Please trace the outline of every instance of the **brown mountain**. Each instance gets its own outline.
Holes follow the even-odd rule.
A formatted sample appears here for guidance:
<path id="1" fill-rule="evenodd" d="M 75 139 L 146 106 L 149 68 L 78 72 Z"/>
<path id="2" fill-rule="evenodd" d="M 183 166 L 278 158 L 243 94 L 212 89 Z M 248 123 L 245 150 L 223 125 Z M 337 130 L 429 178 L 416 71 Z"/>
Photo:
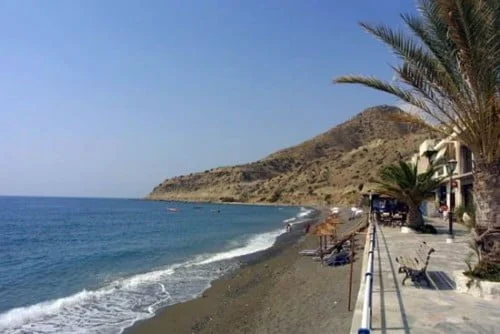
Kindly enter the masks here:
<path id="1" fill-rule="evenodd" d="M 370 187 L 369 181 L 376 176 L 381 166 L 394 162 L 401 158 L 408 159 L 418 146 L 428 135 L 421 130 L 388 120 L 385 116 L 389 113 L 401 112 L 398 108 L 390 106 L 378 106 L 369 108 L 347 121 L 313 138 L 298 145 L 278 151 L 261 160 L 248 164 L 218 168 L 168 179 L 154 188 L 147 198 L 154 200 L 221 201 L 230 202 L 310 204 L 328 203 L 356 203 L 361 193 Z"/>

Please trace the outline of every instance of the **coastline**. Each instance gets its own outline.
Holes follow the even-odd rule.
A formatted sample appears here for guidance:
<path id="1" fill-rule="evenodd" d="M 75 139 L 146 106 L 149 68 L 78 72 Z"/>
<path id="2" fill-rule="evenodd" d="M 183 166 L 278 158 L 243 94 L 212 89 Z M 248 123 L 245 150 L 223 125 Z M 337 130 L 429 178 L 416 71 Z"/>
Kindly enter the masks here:
<path id="1" fill-rule="evenodd" d="M 156 198 L 142 197 L 144 198 L 139 198 L 140 200 L 158 202 L 169 202 L 201 204 L 227 205 L 239 205 L 262 206 L 272 206 L 295 207 L 300 207 L 313 208 L 316 210 L 320 210 L 317 206 L 309 204 L 292 203 L 272 202 L 243 202 L 237 201 L 227 202 L 214 200 L 186 199 L 176 199 Z"/>
<path id="2" fill-rule="evenodd" d="M 158 333 L 256 333 L 267 332 L 271 333 L 294 332 L 323 332 L 333 326 L 340 332 L 347 332 L 351 326 L 352 311 L 347 311 L 347 290 L 349 266 L 334 267 L 324 266 L 308 257 L 299 256 L 298 250 L 317 247 L 317 239 L 310 235 L 304 235 L 303 228 L 307 223 L 315 223 L 324 217 L 324 213 L 316 208 L 318 216 L 294 225 L 292 231 L 279 236 L 273 246 L 263 251 L 245 255 L 239 258 L 240 268 L 213 281 L 208 289 L 204 291 L 200 297 L 186 302 L 169 306 L 157 312 L 153 317 L 139 321 L 122 332 L 128 334 L 143 333 L 147 334 Z M 358 251 L 354 264 L 353 291 L 358 291 L 362 251 Z M 349 224 L 345 223 L 341 232 L 348 230 Z M 363 247 L 363 243 L 358 241 L 357 245 Z"/>

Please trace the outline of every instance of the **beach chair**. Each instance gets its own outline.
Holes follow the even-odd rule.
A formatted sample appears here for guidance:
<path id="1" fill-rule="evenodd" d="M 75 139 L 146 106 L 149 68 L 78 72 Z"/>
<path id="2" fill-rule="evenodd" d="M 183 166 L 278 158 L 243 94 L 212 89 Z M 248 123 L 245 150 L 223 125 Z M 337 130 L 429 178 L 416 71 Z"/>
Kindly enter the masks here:
<path id="1" fill-rule="evenodd" d="M 325 264 L 332 266 L 336 266 L 343 265 L 350 263 L 351 259 L 351 255 L 349 251 L 342 251 L 335 254 L 329 258 L 325 261 Z"/>
<path id="2" fill-rule="evenodd" d="M 323 257 L 321 259 L 319 252 L 316 257 L 315 255 L 312 259 L 315 261 L 319 261 L 323 260 L 323 262 L 327 261 L 334 255 L 339 253 L 339 249 L 337 247 L 333 247 L 326 251 L 324 249 L 323 253 Z"/>

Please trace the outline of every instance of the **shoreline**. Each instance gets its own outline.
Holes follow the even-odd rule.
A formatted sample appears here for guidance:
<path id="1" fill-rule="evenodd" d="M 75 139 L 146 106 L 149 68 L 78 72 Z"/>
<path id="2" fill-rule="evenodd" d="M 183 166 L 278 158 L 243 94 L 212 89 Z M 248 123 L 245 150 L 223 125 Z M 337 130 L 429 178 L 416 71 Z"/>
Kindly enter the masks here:
<path id="1" fill-rule="evenodd" d="M 315 291 L 319 300 L 323 300 L 325 308 L 338 308 L 342 306 L 343 311 L 325 312 L 325 323 L 331 325 L 334 321 L 336 327 L 340 326 L 348 332 L 351 324 L 352 311 L 348 312 L 345 298 L 331 303 L 322 297 L 329 289 L 330 297 L 335 299 L 345 294 L 346 272 L 349 266 L 333 267 L 324 266 L 308 257 L 298 255 L 299 249 L 317 247 L 317 239 L 313 236 L 304 234 L 303 229 L 307 223 L 315 223 L 324 218 L 325 212 L 316 208 L 317 216 L 294 224 L 291 232 L 281 234 L 270 248 L 255 253 L 247 254 L 237 258 L 240 263 L 238 268 L 211 282 L 210 286 L 197 298 L 181 303 L 168 306 L 160 310 L 152 317 L 138 321 L 121 332 L 127 334 L 144 333 L 148 334 L 159 333 L 233 333 L 286 332 L 278 329 L 276 318 L 288 318 L 290 314 L 299 312 L 291 306 L 302 308 L 306 303 L 301 299 L 308 299 L 307 280 L 316 281 Z M 358 250 L 354 265 L 356 273 L 353 277 L 353 291 L 358 291 L 361 261 Z M 314 311 L 315 304 L 311 304 L 307 310 L 301 310 L 297 316 Z M 325 274 L 325 280 L 337 281 L 337 285 L 320 286 L 326 283 L 321 276 Z M 271 307 L 275 309 L 276 317 L 268 319 L 266 315 Z M 301 294 L 295 295 L 293 291 L 300 288 Z M 298 273 L 290 282 L 290 274 Z M 315 275 L 313 271 L 320 271 L 319 275 Z M 309 302 L 315 302 L 309 298 Z M 302 321 L 303 325 L 308 321 Z M 277 288 L 281 285 L 283 289 Z"/>
<path id="2" fill-rule="evenodd" d="M 171 202 L 184 203 L 203 204 L 226 205 L 239 205 L 262 206 L 274 206 L 295 207 L 299 207 L 314 208 L 315 210 L 319 210 L 318 207 L 310 204 L 291 203 L 271 202 L 238 202 L 240 201 L 227 202 L 212 200 L 195 200 L 173 199 L 153 198 L 143 197 L 138 200 L 157 202 Z"/>
<path id="3" fill-rule="evenodd" d="M 237 274 L 237 272 L 249 266 L 255 265 L 266 260 L 269 257 L 277 256 L 285 248 L 298 242 L 304 235 L 301 230 L 304 228 L 307 223 L 315 224 L 324 217 L 321 210 L 314 208 L 316 217 L 295 223 L 294 227 L 292 227 L 292 232 L 285 232 L 277 237 L 273 245 L 266 249 L 236 257 L 235 260 L 239 262 L 239 267 L 230 272 L 225 274 L 211 282 L 209 287 L 208 287 L 196 298 L 183 302 L 167 306 L 157 311 L 152 317 L 136 321 L 132 326 L 125 328 L 121 334 L 137 333 L 141 333 L 140 329 L 136 332 L 134 328 L 142 326 L 140 325 L 154 319 L 171 308 L 184 304 L 192 302 L 205 297 L 205 293 L 213 287 L 216 282 L 228 279 Z"/>

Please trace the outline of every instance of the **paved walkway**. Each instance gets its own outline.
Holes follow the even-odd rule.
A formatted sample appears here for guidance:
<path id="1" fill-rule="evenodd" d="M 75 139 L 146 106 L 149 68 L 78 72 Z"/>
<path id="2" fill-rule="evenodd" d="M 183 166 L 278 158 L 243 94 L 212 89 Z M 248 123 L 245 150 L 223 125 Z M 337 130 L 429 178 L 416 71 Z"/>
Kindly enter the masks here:
<path id="1" fill-rule="evenodd" d="M 453 271 L 462 270 L 466 268 L 464 260 L 470 250 L 467 243 L 470 237 L 467 231 L 461 226 L 455 225 L 456 236 L 453 244 L 446 244 L 446 225 L 433 220 L 432 224 L 440 231 L 438 235 L 408 234 L 401 233 L 399 228 L 380 228 L 377 234 L 378 246 L 375 252 L 373 292 L 372 333 L 480 333 L 485 334 L 500 333 L 500 300 L 488 301 L 456 292 L 453 277 Z M 398 274 L 398 265 L 394 257 L 410 249 L 415 249 L 421 241 L 425 241 L 437 251 L 432 254 L 428 269 L 429 276 L 434 282 L 433 287 L 419 286 L 412 285 L 411 280 L 407 280 L 405 286 L 400 285 L 405 274 Z M 361 304 L 358 297 L 353 327 L 355 327 L 356 317 L 359 317 Z"/>

